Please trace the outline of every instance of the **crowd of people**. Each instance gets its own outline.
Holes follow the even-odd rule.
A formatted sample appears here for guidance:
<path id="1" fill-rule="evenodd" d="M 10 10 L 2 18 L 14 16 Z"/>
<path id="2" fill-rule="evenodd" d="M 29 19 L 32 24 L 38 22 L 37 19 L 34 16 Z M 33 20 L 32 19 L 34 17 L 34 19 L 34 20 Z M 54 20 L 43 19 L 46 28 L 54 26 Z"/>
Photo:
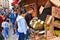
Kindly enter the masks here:
<path id="1" fill-rule="evenodd" d="M 13 36 L 15 34 L 19 35 L 19 36 L 18 40 L 28 40 L 28 37 L 30 32 L 29 27 L 29 23 L 32 18 L 33 18 L 31 14 L 30 13 L 35 9 L 31 8 L 28 12 L 23 8 L 22 8 L 18 5 L 17 7 L 13 7 L 12 10 L 6 9 L 8 8 L 4 9 L 5 8 L 0 9 L 0 32 L 1 30 L 0 34 L 1 32 L 3 37 L 5 40 L 8 38 L 9 33 L 8 32 L 10 31 L 8 31 L 11 27 L 13 30 Z"/>
<path id="2" fill-rule="evenodd" d="M 43 21 L 45 21 L 46 17 L 46 16 L 51 14 L 51 8 L 50 7 L 46 8 L 44 8 L 41 14 L 38 14 L 38 18 L 37 16 L 33 16 L 37 14 L 34 13 L 33 15 L 31 13 L 34 11 L 34 8 L 32 7 L 31 6 L 29 11 L 26 11 L 24 6 L 19 4 L 19 5 L 16 6 L 11 9 L 13 10 L 10 10 L 6 8 L 4 8 L 0 9 L 0 39 L 3 40 L 3 39 L 6 40 L 7 39 L 9 35 L 9 31 L 8 31 L 11 27 L 13 30 L 13 36 L 14 34 L 19 35 L 19 36 L 18 40 L 28 40 L 29 38 L 30 33 L 30 29 L 29 29 L 31 26 L 29 24 L 32 18 L 33 19 L 35 17 L 37 17 L 37 18 L 42 20 Z M 39 9 L 38 10 L 39 12 Z M 43 29 L 44 31 L 44 28 Z M 2 35 L 2 36 L 1 37 L 1 35 Z"/>

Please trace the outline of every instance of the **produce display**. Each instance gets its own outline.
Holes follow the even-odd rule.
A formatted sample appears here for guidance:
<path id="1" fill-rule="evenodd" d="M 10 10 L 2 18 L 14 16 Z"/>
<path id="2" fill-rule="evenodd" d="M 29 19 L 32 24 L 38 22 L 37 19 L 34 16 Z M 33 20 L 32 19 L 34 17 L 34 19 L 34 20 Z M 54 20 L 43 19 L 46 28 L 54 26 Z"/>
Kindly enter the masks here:
<path id="1" fill-rule="evenodd" d="M 60 21 L 59 20 L 55 20 L 55 23 L 59 23 L 60 25 Z"/>
<path id="2" fill-rule="evenodd" d="M 39 19 L 32 19 L 30 22 L 31 27 L 34 29 L 41 29 L 43 27 L 44 21 L 42 21 Z"/>

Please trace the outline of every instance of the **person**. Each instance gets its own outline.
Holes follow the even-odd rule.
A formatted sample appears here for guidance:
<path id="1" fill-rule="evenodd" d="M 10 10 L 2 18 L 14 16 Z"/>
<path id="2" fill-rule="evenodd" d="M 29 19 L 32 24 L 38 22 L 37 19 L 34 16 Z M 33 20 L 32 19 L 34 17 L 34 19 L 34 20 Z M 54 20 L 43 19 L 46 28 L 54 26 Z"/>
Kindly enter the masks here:
<path id="1" fill-rule="evenodd" d="M 20 14 L 21 9 L 22 8 L 18 7 L 17 12 L 18 12 L 18 16 L 16 20 L 17 24 L 18 24 L 18 28 L 19 36 L 18 40 L 25 40 L 26 37 L 25 37 L 27 30 L 27 24 L 24 17 L 23 17 L 21 12 Z"/>
<path id="2" fill-rule="evenodd" d="M 2 19 L 5 19 L 5 16 L 2 12 L 2 17 L 1 15 Z"/>
<path id="3" fill-rule="evenodd" d="M 2 33 L 3 27 L 2 29 L 1 24 L 3 21 L 2 17 L 0 15 L 0 40 L 4 40 L 4 38 L 2 34 Z"/>
<path id="4" fill-rule="evenodd" d="M 2 32 L 3 27 L 2 29 L 1 24 L 3 21 L 2 17 L 0 15 L 0 31 Z"/>
<path id="5" fill-rule="evenodd" d="M 4 40 L 4 38 L 1 32 L 0 33 L 0 40 Z"/>
<path id="6" fill-rule="evenodd" d="M 9 18 L 11 14 L 12 13 L 8 10 L 10 9 L 5 9 L 5 16 L 8 20 Z"/>
<path id="7" fill-rule="evenodd" d="M 15 9 L 14 11 L 11 15 L 10 18 L 11 24 L 12 22 L 12 26 L 14 33 L 12 34 L 16 34 L 15 33 L 14 27 L 17 16 L 17 13 Z"/>
<path id="8" fill-rule="evenodd" d="M 9 23 L 8 23 L 6 18 L 5 17 L 4 21 L 3 21 L 1 26 L 3 27 L 3 35 L 5 40 L 6 40 L 6 39 L 8 36 L 8 31 Z"/>

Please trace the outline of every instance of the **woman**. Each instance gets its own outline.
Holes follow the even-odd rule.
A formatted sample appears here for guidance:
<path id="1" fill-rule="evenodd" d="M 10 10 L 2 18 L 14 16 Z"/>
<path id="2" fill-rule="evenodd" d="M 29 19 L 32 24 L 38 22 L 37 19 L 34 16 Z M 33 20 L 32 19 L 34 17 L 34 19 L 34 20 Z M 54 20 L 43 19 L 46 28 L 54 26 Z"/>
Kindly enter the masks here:
<path id="1" fill-rule="evenodd" d="M 2 30 L 3 28 L 2 29 L 1 24 L 3 20 L 1 16 L 0 17 L 0 40 L 4 40 L 4 38 L 2 34 Z"/>

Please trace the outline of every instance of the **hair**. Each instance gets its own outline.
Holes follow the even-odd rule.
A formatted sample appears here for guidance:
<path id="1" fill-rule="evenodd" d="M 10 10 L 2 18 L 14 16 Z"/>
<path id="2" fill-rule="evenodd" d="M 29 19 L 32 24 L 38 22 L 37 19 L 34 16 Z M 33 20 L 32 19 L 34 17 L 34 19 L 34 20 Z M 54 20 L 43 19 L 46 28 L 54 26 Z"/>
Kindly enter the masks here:
<path id="1" fill-rule="evenodd" d="M 16 5 L 16 9 L 21 8 L 19 4 L 17 7 Z"/>
<path id="2" fill-rule="evenodd" d="M 9 22 L 9 20 L 6 21 Z"/>
<path id="3" fill-rule="evenodd" d="M 14 10 L 15 13 L 17 10 Z"/>

